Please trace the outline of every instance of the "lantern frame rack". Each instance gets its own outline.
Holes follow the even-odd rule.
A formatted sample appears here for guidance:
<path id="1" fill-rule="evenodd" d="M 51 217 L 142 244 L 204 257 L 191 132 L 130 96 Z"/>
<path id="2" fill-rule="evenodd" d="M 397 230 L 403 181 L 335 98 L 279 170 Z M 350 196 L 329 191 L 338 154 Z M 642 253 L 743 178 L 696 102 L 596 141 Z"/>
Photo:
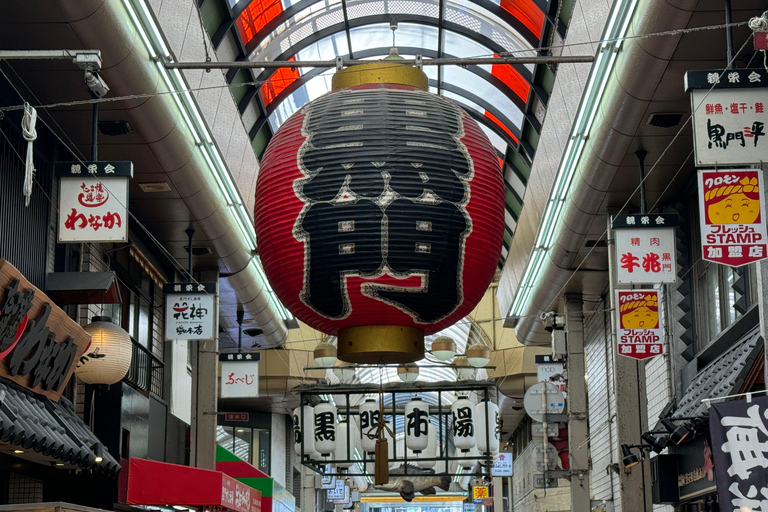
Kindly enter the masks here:
<path id="1" fill-rule="evenodd" d="M 489 403 L 494 395 L 498 404 L 498 389 L 494 381 L 467 380 L 452 382 L 392 382 L 381 385 L 373 384 L 327 384 L 301 385 L 294 388 L 292 392 L 300 395 L 300 425 L 304 428 L 304 405 L 314 405 L 323 401 L 320 395 L 340 395 L 345 397 L 345 405 L 338 406 L 337 416 L 346 418 L 342 423 L 349 423 L 349 418 L 359 414 L 358 410 L 359 406 L 350 406 L 351 395 L 390 395 L 393 406 L 383 408 L 384 415 L 392 417 L 393 436 L 392 457 L 389 461 L 402 464 L 402 473 L 395 476 L 433 476 L 423 472 L 408 472 L 408 464 L 415 465 L 417 458 L 409 458 L 407 446 L 402 457 L 398 457 L 396 440 L 397 436 L 396 416 L 405 414 L 404 407 L 397 407 L 396 395 L 437 392 L 437 406 L 429 405 L 429 414 L 437 413 L 439 425 L 437 429 L 436 458 L 417 457 L 422 461 L 445 462 L 448 470 L 448 462 L 470 460 L 480 462 L 480 473 L 490 478 L 494 457 L 492 453 L 458 456 L 448 454 L 448 442 L 447 433 L 451 425 L 451 407 L 443 406 L 443 393 L 462 393 L 476 392 L 482 399 L 481 403 L 485 403 L 485 432 L 487 443 L 490 439 Z M 326 466 L 341 463 L 358 464 L 374 463 L 362 449 L 363 459 L 345 459 L 325 458 L 321 460 L 312 459 L 309 455 L 304 455 L 304 444 L 305 436 L 302 431 L 301 440 L 301 464 L 324 476 L 345 477 L 358 476 L 362 477 L 371 476 L 366 472 L 356 472 L 334 468 L 330 471 L 326 471 Z M 433 475 L 466 476 L 468 472 L 456 473 L 438 471 L 436 466 Z M 352 446 L 351 436 L 346 435 L 346 454 L 350 453 Z"/>

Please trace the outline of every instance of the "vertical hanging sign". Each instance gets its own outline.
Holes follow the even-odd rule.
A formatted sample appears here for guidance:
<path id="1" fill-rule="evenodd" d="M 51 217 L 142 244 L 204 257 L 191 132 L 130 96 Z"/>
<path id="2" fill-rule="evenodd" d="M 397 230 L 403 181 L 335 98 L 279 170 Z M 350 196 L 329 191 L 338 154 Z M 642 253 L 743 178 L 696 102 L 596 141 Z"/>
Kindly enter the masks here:
<path id="1" fill-rule="evenodd" d="M 675 258 L 675 227 L 679 222 L 676 214 L 645 214 L 629 215 L 623 214 L 612 217 L 612 227 L 614 232 L 617 266 L 616 270 L 617 284 L 645 284 L 674 283 L 677 278 Z"/>
<path id="2" fill-rule="evenodd" d="M 735 510 L 741 512 L 758 512 L 765 511 L 768 500 L 768 459 L 765 454 L 768 450 L 768 397 L 758 397 L 751 400 L 737 400 L 720 403 L 713 403 L 709 412 L 713 454 L 715 461 L 715 474 L 721 510 Z"/>
<path id="3" fill-rule="evenodd" d="M 728 169 L 715 171 L 699 170 L 698 175 L 700 229 L 702 242 L 702 257 L 706 260 L 735 267 L 751 263 L 766 258 L 768 233 L 765 222 L 763 183 L 762 171 L 753 169 Z"/>
<path id="4" fill-rule="evenodd" d="M 221 365 L 220 378 L 220 388 L 221 398 L 251 398 L 259 396 L 259 368 L 260 354 L 244 353 L 235 354 L 231 353 L 219 354 L 219 360 Z"/>
<path id="5" fill-rule="evenodd" d="M 663 327 L 661 323 L 659 314 L 660 292 L 656 290 L 637 290 L 617 291 L 617 331 L 618 354 L 635 359 L 645 359 L 663 354 Z"/>
<path id="6" fill-rule="evenodd" d="M 168 283 L 163 286 L 166 304 L 166 326 L 165 331 L 167 340 L 201 340 L 214 339 L 214 323 L 216 312 L 216 301 L 217 283 Z"/>
<path id="7" fill-rule="evenodd" d="M 94 162 L 54 162 L 55 175 L 60 178 L 58 237 L 58 242 L 128 242 L 128 181 L 133 175 L 133 164 L 129 161 L 96 161 Z"/>

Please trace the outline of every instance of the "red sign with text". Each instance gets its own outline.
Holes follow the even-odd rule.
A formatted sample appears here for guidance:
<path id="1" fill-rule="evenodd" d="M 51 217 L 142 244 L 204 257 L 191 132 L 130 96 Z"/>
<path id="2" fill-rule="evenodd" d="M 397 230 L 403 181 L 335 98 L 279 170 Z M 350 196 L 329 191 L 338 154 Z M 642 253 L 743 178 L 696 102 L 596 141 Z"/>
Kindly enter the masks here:
<path id="1" fill-rule="evenodd" d="M 663 330 L 659 314 L 659 290 L 629 290 L 627 291 L 617 291 L 617 329 L 618 354 L 635 359 L 645 359 L 663 354 Z"/>

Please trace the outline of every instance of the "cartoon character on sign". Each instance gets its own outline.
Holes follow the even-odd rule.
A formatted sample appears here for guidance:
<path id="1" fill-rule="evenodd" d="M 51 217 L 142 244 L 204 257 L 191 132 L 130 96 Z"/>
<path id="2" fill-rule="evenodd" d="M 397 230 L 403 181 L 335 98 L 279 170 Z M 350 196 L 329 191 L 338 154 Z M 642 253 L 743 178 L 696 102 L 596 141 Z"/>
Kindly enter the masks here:
<path id="1" fill-rule="evenodd" d="M 655 329 L 659 328 L 658 298 L 656 294 L 648 294 L 636 300 L 626 302 L 620 306 L 620 312 L 621 328 L 626 329 Z"/>
<path id="2" fill-rule="evenodd" d="M 705 194 L 705 206 L 708 224 L 752 224 L 759 222 L 760 206 L 758 181 L 756 177 L 750 178 L 745 176 L 736 184 L 723 184 L 708 190 Z"/>

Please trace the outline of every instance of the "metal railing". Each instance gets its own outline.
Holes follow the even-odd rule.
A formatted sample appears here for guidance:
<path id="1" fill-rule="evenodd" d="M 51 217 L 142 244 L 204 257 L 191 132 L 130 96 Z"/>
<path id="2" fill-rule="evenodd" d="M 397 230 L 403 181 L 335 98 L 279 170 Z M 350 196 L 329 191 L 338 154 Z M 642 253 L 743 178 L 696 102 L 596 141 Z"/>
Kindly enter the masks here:
<path id="1" fill-rule="evenodd" d="M 164 363 L 146 348 L 132 339 L 132 358 L 128 373 L 125 378 L 126 382 L 141 391 L 149 392 L 162 399 L 163 395 Z"/>

